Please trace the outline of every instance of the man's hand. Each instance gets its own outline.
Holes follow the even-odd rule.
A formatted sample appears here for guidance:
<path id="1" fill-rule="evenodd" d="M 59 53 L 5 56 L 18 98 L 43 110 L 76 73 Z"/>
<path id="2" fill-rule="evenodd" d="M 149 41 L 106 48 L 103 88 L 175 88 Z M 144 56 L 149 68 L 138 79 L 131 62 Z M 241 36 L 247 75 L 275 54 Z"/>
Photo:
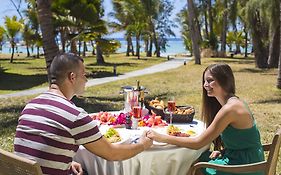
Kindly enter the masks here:
<path id="1" fill-rule="evenodd" d="M 152 130 L 149 130 L 147 133 L 147 137 L 155 141 L 159 142 L 163 142 L 163 137 L 162 139 L 163 135 Z"/>
<path id="2" fill-rule="evenodd" d="M 83 170 L 81 164 L 74 161 L 72 161 L 71 166 L 71 168 L 74 174 L 77 175 L 83 175 Z"/>

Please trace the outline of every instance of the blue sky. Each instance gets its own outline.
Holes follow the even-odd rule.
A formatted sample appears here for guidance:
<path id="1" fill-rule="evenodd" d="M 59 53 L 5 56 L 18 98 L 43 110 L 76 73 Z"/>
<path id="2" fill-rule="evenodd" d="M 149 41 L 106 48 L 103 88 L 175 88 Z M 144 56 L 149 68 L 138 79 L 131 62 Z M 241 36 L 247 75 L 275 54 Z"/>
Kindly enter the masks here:
<path id="1" fill-rule="evenodd" d="M 3 18 L 6 16 L 11 16 L 15 15 L 19 16 L 13 5 L 10 0 L 0 0 L 0 25 L 3 25 L 4 21 Z M 186 3 L 186 0 L 173 0 L 174 8 L 174 12 L 172 16 L 172 19 L 174 19 L 177 13 L 183 8 Z M 105 14 L 106 14 L 113 9 L 112 8 L 111 0 L 104 0 Z M 180 30 L 179 28 L 175 28 L 172 30 L 176 33 L 177 37 L 180 37 Z M 122 33 L 115 33 L 117 34 L 109 35 L 112 37 L 122 37 Z M 18 0 L 14 0 L 15 3 L 17 3 L 20 1 Z M 22 9 L 24 9 L 25 5 L 24 3 L 22 6 Z M 105 15 L 105 19 L 108 19 L 107 15 L 106 17 Z M 25 0 L 21 0 L 23 1 Z"/>

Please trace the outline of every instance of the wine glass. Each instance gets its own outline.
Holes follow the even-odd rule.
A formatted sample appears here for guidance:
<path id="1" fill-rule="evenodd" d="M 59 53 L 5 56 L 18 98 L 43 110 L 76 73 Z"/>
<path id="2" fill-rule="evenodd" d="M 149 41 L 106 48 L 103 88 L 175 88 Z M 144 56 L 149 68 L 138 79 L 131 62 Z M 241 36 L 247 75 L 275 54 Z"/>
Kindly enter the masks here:
<path id="1" fill-rule="evenodd" d="M 171 97 L 169 98 L 167 104 L 168 102 L 168 110 L 170 114 L 170 123 L 169 121 L 170 125 L 172 124 L 173 112 L 175 111 L 176 107 L 176 105 L 174 97 Z"/>

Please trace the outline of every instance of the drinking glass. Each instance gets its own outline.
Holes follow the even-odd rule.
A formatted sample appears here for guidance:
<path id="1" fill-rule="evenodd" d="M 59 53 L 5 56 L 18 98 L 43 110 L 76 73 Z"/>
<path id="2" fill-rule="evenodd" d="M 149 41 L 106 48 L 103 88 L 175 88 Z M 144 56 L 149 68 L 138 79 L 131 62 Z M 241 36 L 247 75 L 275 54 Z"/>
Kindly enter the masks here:
<path id="1" fill-rule="evenodd" d="M 138 120 L 141 116 L 141 106 L 134 106 L 133 109 L 133 117 L 137 118 Z"/>
<path id="2" fill-rule="evenodd" d="M 176 105 L 174 97 L 171 97 L 169 98 L 167 104 L 168 102 L 168 110 L 170 114 L 170 122 L 168 123 L 172 124 L 173 112 L 175 111 L 176 107 Z"/>
<path id="3" fill-rule="evenodd" d="M 132 113 L 133 111 L 132 124 L 132 129 L 138 129 L 138 122 L 141 117 L 141 107 L 139 106 L 135 106 L 134 105 L 133 109 Z"/>

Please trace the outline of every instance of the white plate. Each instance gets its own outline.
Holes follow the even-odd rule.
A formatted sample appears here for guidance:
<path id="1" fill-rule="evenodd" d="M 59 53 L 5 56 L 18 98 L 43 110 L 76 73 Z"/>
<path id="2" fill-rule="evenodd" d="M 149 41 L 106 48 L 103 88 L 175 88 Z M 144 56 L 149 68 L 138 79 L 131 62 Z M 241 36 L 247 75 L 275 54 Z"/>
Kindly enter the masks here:
<path id="1" fill-rule="evenodd" d="M 127 133 L 125 128 L 113 128 L 120 134 L 121 140 L 121 141 L 113 143 L 114 144 L 120 144 L 129 142 L 131 134 L 130 136 L 130 134 L 127 130 Z M 110 127 L 111 126 L 103 125 L 99 128 L 101 133 L 103 134 L 107 133 L 106 132 Z"/>
<path id="2" fill-rule="evenodd" d="M 191 125 L 186 125 L 182 124 L 184 125 L 174 125 L 179 128 L 181 132 L 186 133 L 188 131 L 192 131 L 196 134 L 192 135 L 191 136 L 191 137 L 195 136 L 199 133 L 192 127 L 189 126 Z M 167 130 L 168 126 L 164 126 L 166 127 L 152 128 L 152 129 L 157 132 L 161 134 L 167 135 Z M 160 142 L 154 141 L 153 140 L 153 145 L 160 146 L 164 146 L 168 144 L 166 143 Z"/>
<path id="3" fill-rule="evenodd" d="M 174 125 L 180 129 L 180 132 L 185 133 L 186 133 L 190 134 L 190 137 L 193 137 L 199 134 L 198 130 L 197 132 L 196 129 L 194 127 L 190 127 L 192 126 L 188 124 L 186 125 Z M 194 134 L 187 133 L 189 132 L 187 131 L 190 131 L 194 133 Z"/>

